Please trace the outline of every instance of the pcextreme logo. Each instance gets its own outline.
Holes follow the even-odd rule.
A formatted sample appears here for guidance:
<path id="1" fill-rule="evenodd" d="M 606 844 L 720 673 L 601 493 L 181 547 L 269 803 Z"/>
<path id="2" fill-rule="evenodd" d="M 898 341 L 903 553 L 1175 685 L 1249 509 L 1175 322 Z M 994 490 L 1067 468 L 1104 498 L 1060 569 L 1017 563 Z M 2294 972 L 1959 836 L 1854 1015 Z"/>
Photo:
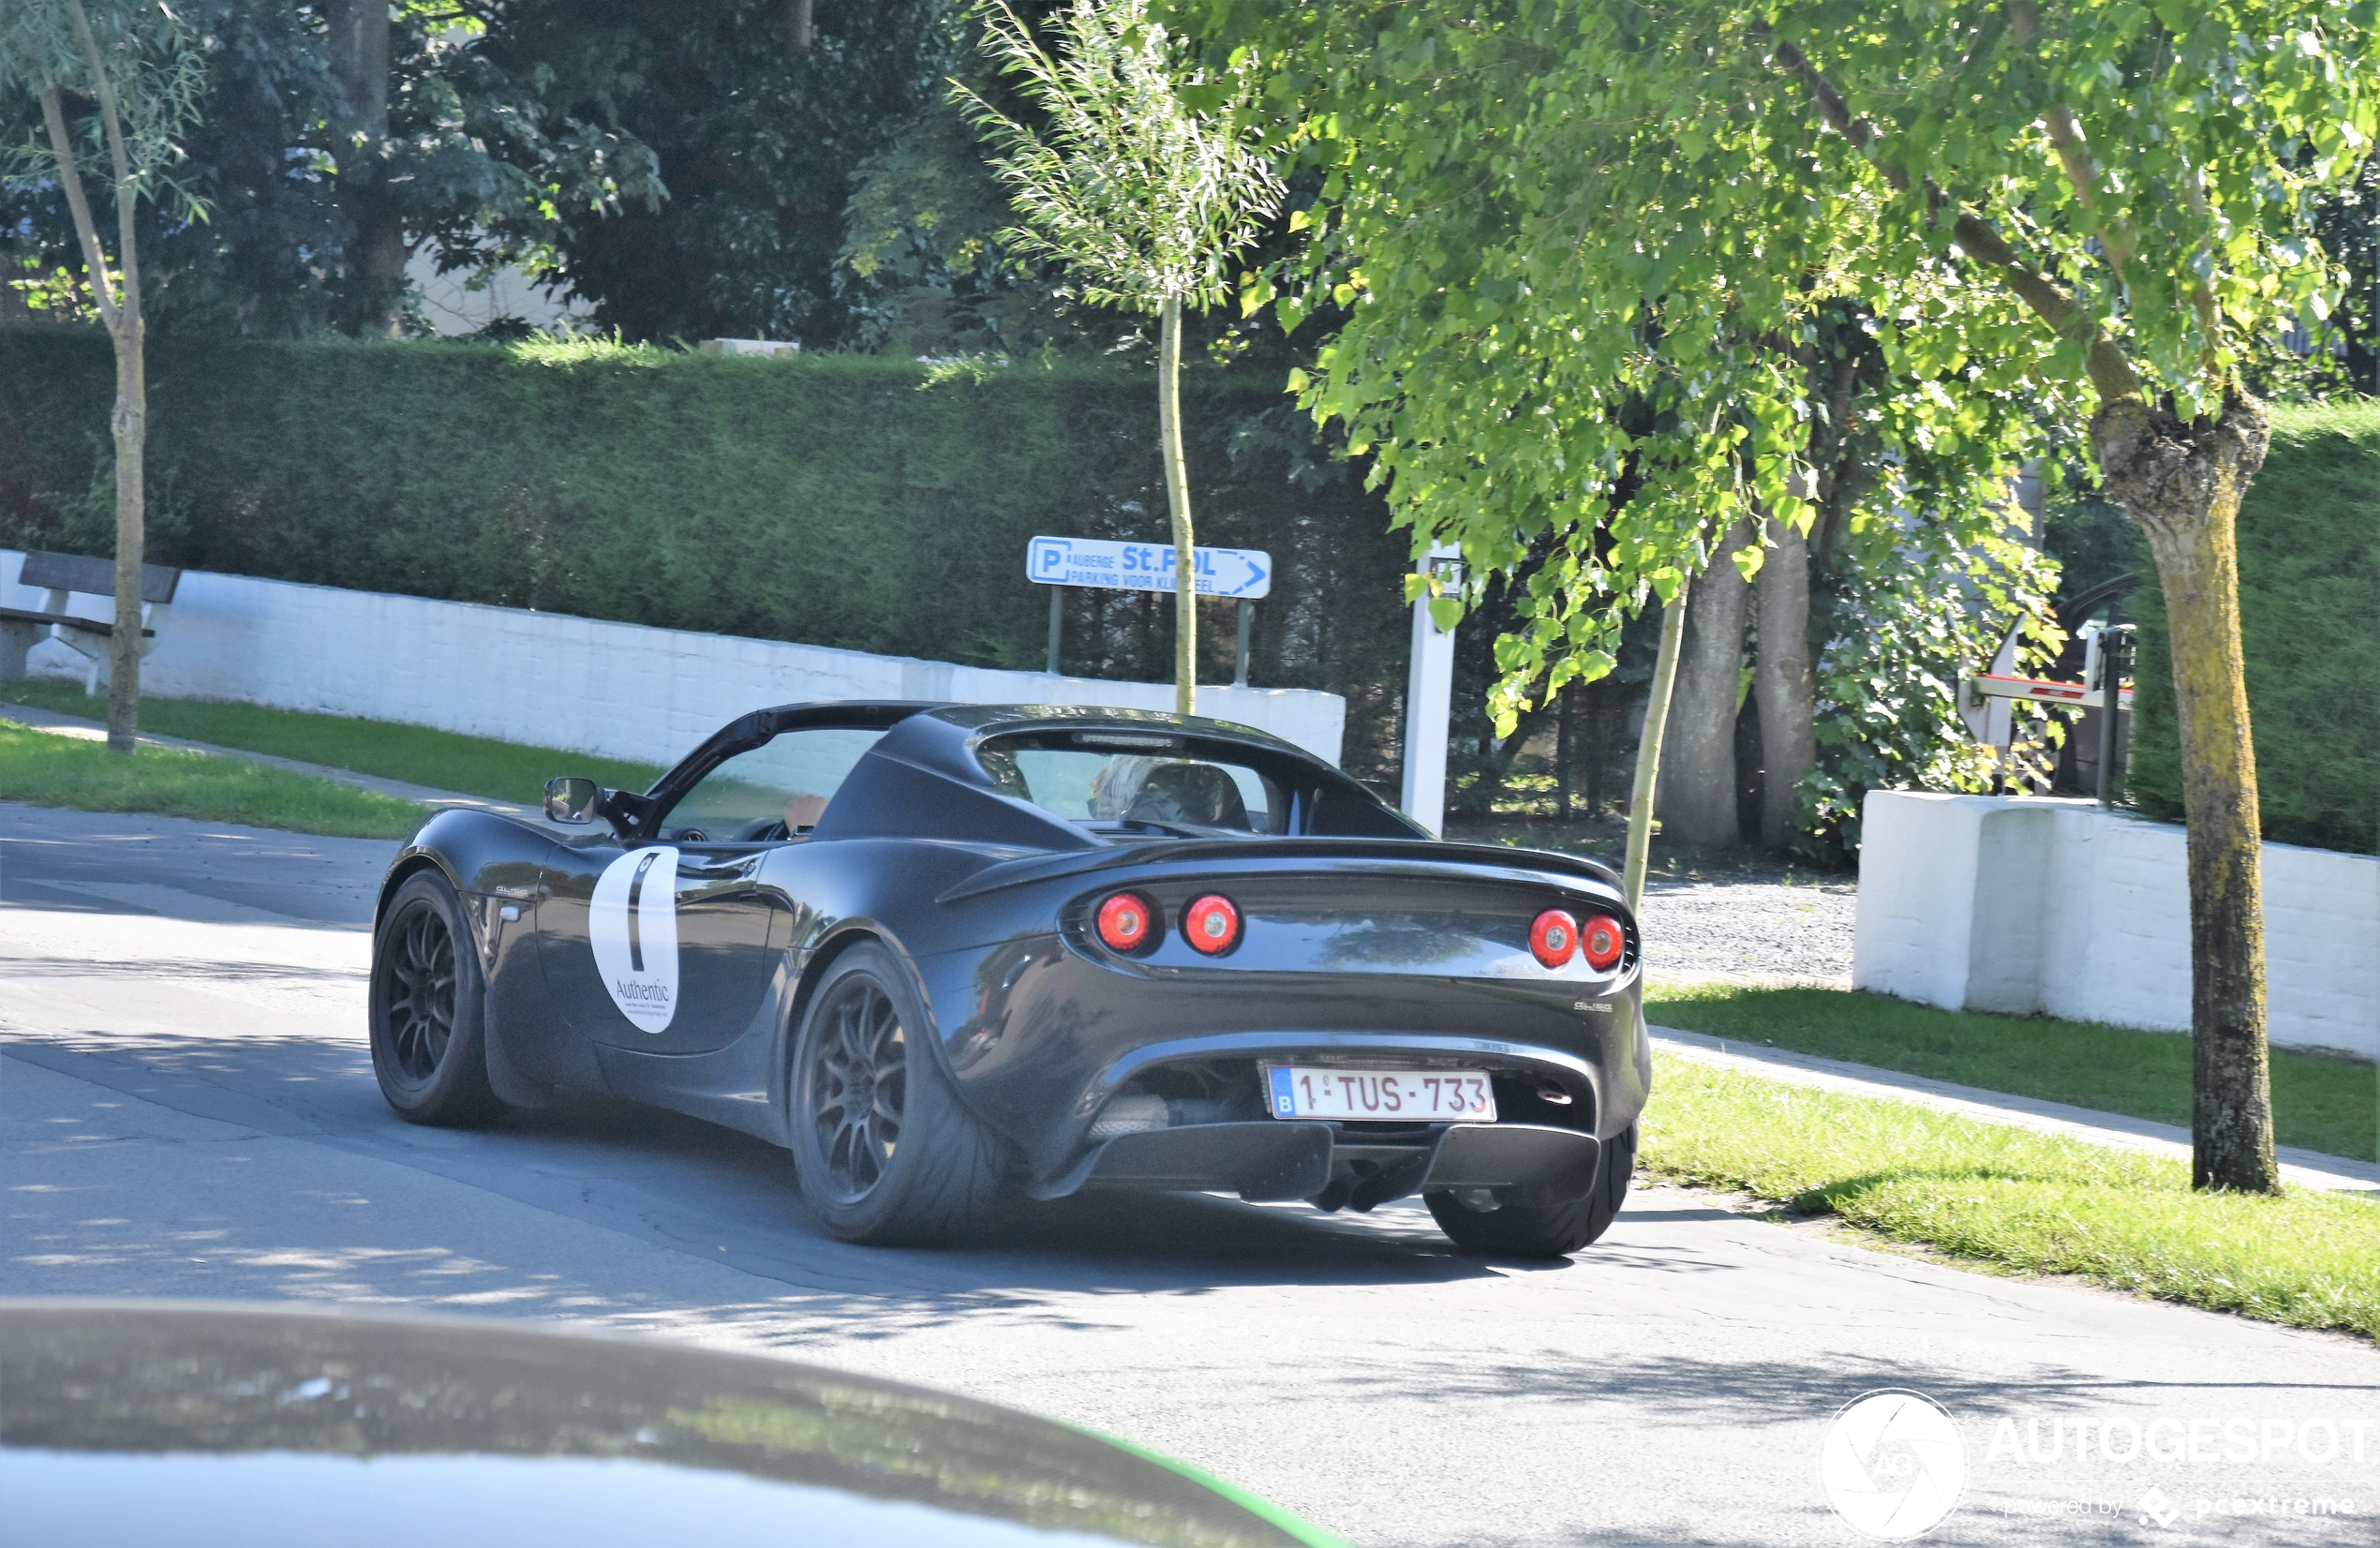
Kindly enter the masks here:
<path id="1" fill-rule="evenodd" d="M 589 930 L 596 968 L 617 1006 L 631 1022 L 647 1033 L 661 1034 L 672 1023 L 678 989 L 678 945 L 675 904 L 678 850 L 662 846 L 629 851 L 611 863 L 598 879 L 590 902 Z"/>

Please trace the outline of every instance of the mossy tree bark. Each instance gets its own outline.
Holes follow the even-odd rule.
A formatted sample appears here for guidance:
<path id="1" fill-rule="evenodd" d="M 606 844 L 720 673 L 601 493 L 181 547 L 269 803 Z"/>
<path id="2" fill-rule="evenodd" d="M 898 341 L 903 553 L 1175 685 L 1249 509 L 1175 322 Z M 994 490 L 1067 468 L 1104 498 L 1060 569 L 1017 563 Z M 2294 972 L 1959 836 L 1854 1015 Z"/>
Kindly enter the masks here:
<path id="1" fill-rule="evenodd" d="M 1730 849 L 1740 843 L 1734 733 L 1741 692 L 1746 623 L 1751 588 L 1728 557 L 1755 541 L 1749 519 L 1740 519 L 1725 530 L 1707 570 L 1693 585 L 1666 735 L 1659 752 L 1658 802 L 1663 830 L 1676 841 L 1698 850 Z"/>
<path id="2" fill-rule="evenodd" d="M 1781 848 L 1793 834 L 1799 781 L 1815 767 L 1816 691 L 1809 641 L 1810 570 L 1809 542 L 1796 528 L 1772 519 L 1765 523 L 1769 546 L 1754 584 L 1757 599 L 1757 631 L 1753 685 L 1760 721 L 1763 766 L 1760 833 L 1763 846 Z"/>
<path id="3" fill-rule="evenodd" d="M 2194 1186 L 2272 1193 L 2280 1189 L 2271 1123 L 2260 874 L 2260 819 L 2239 625 L 2236 520 L 2242 498 L 2269 446 L 2269 429 L 2262 404 L 2235 390 L 2216 421 L 2184 422 L 2135 397 L 2111 403 L 2094 417 L 2090 434 L 2109 491 L 2149 539 L 2168 611 L 2183 778 L 2190 887 L 2194 1032 L 2193 1177 Z"/>

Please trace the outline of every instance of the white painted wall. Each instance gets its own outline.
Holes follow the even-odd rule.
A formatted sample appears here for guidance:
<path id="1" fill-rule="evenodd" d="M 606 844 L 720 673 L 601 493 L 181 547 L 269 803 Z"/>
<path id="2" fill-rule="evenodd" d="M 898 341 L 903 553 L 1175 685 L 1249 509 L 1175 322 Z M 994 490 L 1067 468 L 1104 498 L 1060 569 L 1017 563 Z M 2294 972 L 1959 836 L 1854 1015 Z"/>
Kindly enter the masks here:
<path id="1" fill-rule="evenodd" d="M 435 252 L 425 245 L 409 259 L 406 276 L 420 297 L 423 315 L 437 335 L 449 337 L 469 335 L 502 318 L 514 318 L 538 330 L 567 333 L 592 325 L 594 308 L 586 300 L 558 296 L 553 289 L 534 284 L 521 269 L 508 264 L 479 277 L 479 289 L 470 288 L 474 275 L 466 271 L 439 274 Z"/>
<path id="2" fill-rule="evenodd" d="M 1947 1007 L 2052 1016 L 2158 1030 L 2187 1031 L 2191 1020 L 2186 842 L 2182 827 L 2101 810 L 2089 800 L 1971 796 L 1875 790 L 1864 801 L 1853 985 Z M 2380 1059 L 2380 858 L 2271 843 L 2262 846 L 2269 1039 L 2279 1045 L 2340 1049 Z"/>
<path id="3" fill-rule="evenodd" d="M 389 721 L 664 765 L 672 763 L 725 722 L 758 707 L 819 700 L 863 699 L 1078 705 L 1170 710 L 1173 687 L 997 670 L 795 644 L 645 627 L 537 612 L 304 585 L 186 571 L 142 671 L 144 690 L 167 696 L 202 697 Z M 1346 701 L 1324 692 L 1200 686 L 1200 713 L 1261 728 L 1335 764 L 1341 752 Z M 46 595 L 17 584 L 22 554 L 0 548 L 0 606 L 41 607 Z M 31 658 L 35 675 L 81 679 L 89 663 L 56 642 L 43 642 Z M 109 599 L 77 596 L 73 611 L 104 618 Z"/>

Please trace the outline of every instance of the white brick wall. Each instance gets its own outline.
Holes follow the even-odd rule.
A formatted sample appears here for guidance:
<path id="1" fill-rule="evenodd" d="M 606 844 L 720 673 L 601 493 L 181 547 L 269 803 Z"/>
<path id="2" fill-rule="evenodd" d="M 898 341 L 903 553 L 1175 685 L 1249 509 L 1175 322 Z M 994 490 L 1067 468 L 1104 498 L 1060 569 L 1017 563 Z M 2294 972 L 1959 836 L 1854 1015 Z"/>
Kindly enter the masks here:
<path id="1" fill-rule="evenodd" d="M 911 699 L 1171 709 L 1172 685 L 1108 681 L 988 669 L 796 644 L 652 628 L 521 610 L 303 585 L 186 571 L 143 668 L 143 687 L 161 695 L 230 699 L 279 707 L 383 720 L 653 763 L 671 764 L 724 722 L 757 707 L 826 699 Z M 1346 703 L 1337 695 L 1310 691 L 1200 686 L 1199 711 L 1269 731 L 1335 764 L 1341 752 Z M 16 584 L 22 555 L 0 548 L 0 606 L 41 607 L 45 594 Z M 37 646 L 34 669 L 80 679 L 86 663 L 60 644 Z M 77 597 L 75 611 L 106 617 L 107 599 Z"/>
<path id="2" fill-rule="evenodd" d="M 1865 801 L 1853 984 L 1936 1005 L 2053 1016 L 2159 1030 L 2187 1031 L 2191 1020 L 2186 845 L 2182 827 L 2100 811 L 2089 800 L 1987 797 L 1875 791 Z M 2342 1049 L 2380 1059 L 2380 858 L 2269 843 L 2263 846 L 2268 1034 L 2276 1045 Z"/>

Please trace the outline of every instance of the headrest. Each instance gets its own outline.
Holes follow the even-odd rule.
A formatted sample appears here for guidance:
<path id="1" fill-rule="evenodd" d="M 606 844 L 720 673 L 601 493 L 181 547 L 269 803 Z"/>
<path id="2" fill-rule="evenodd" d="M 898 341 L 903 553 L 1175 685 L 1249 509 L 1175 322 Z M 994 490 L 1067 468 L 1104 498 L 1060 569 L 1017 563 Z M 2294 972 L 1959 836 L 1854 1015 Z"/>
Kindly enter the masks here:
<path id="1" fill-rule="evenodd" d="M 1226 770 L 1213 765 L 1186 762 L 1168 762 L 1150 769 L 1124 814 L 1124 820 L 1244 829 L 1249 826 L 1245 807 L 1236 783 Z"/>

